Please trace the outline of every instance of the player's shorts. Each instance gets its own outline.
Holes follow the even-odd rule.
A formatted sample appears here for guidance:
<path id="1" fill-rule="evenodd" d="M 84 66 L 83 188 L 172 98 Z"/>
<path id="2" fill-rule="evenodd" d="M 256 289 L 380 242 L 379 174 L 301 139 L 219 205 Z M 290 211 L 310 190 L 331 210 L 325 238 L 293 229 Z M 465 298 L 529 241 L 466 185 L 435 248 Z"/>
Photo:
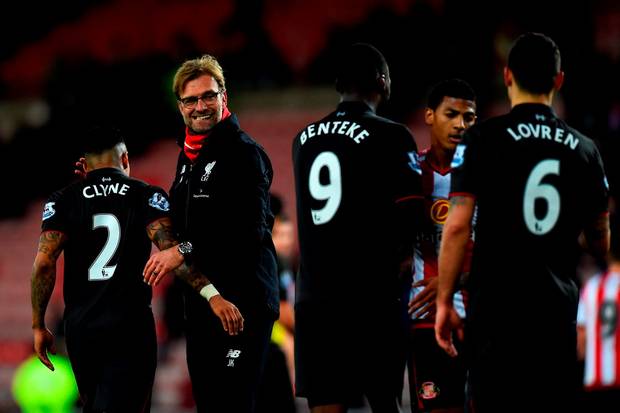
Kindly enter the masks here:
<path id="1" fill-rule="evenodd" d="M 342 308 L 326 305 L 316 305 L 305 303 L 298 303 L 295 308 L 296 326 L 295 352 L 296 366 L 296 395 L 307 398 L 310 407 L 329 404 L 339 404 L 350 405 L 358 401 L 363 394 L 378 401 L 378 405 L 392 401 L 402 393 L 402 367 L 404 363 L 404 330 L 399 314 L 396 310 L 389 312 L 385 308 L 375 313 L 365 310 L 366 316 L 362 311 L 343 313 Z"/>
<path id="2" fill-rule="evenodd" d="M 154 321 L 151 313 L 150 318 L 145 318 L 128 327 L 89 330 L 72 328 L 66 324 L 66 345 L 80 394 L 80 398 L 85 412 L 96 411 L 115 413 L 141 413 L 150 411 L 151 394 L 157 361 L 157 346 Z"/>
<path id="3" fill-rule="evenodd" d="M 578 389 L 581 385 L 579 380 L 576 350 L 576 328 L 566 328 L 559 323 L 554 324 L 528 320 L 523 320 L 518 328 L 512 323 L 505 323 L 499 326 L 477 325 L 477 329 L 472 328 L 471 322 L 465 331 L 469 367 L 468 376 L 468 395 L 471 399 L 474 410 L 479 413 L 500 411 L 513 412 L 553 411 L 570 413 L 574 412 L 578 396 Z"/>
<path id="4" fill-rule="evenodd" d="M 465 404 L 466 369 L 461 350 L 456 358 L 449 356 L 436 342 L 434 329 L 427 327 L 412 327 L 410 341 L 410 356 L 408 361 L 409 381 L 412 412 L 419 412 L 442 408 L 463 408 Z"/>

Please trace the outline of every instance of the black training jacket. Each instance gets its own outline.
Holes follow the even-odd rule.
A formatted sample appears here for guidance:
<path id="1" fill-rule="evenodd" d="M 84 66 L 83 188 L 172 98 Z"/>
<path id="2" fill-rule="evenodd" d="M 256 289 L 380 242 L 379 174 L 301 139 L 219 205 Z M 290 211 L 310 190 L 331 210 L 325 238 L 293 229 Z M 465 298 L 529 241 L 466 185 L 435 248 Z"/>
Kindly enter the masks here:
<path id="1" fill-rule="evenodd" d="M 263 148 L 241 129 L 235 114 L 220 122 L 212 129 L 205 141 L 196 162 L 192 164 L 181 148 L 174 182 L 170 191 L 174 223 L 181 240 L 190 240 L 194 246 L 193 261 L 197 266 L 212 282 L 224 298 L 234 303 L 242 311 L 266 310 L 277 319 L 279 303 L 276 257 L 271 235 L 273 219 L 269 201 L 269 192 L 273 174 L 271 163 Z M 186 288 L 185 300 L 187 321 L 199 320 L 208 303 L 196 293 Z M 183 139 L 178 144 L 183 145 Z"/>

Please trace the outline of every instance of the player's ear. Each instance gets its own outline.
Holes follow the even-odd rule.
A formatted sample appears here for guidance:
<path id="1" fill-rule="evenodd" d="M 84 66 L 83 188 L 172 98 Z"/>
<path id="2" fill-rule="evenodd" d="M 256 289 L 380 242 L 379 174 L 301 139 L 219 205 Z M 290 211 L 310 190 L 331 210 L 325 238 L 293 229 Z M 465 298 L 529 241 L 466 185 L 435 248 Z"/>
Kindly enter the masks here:
<path id="1" fill-rule="evenodd" d="M 506 87 L 511 87 L 513 83 L 513 76 L 512 72 L 508 67 L 504 67 L 503 74 L 504 83 Z"/>
<path id="2" fill-rule="evenodd" d="M 122 167 L 124 170 L 128 170 L 129 169 L 129 165 L 128 152 L 123 152 L 121 155 L 121 161 Z"/>
<path id="3" fill-rule="evenodd" d="M 557 91 L 559 91 L 563 84 L 564 80 L 564 76 L 565 76 L 563 71 L 560 71 L 555 75 L 554 80 L 554 89 Z"/>
<path id="4" fill-rule="evenodd" d="M 379 91 L 382 95 L 386 93 L 388 89 L 387 78 L 385 74 L 379 74 L 377 77 L 377 86 Z"/>
<path id="5" fill-rule="evenodd" d="M 430 126 L 431 125 L 433 124 L 434 120 L 434 110 L 430 109 L 432 108 L 427 107 L 425 110 L 424 115 L 425 124 Z"/>

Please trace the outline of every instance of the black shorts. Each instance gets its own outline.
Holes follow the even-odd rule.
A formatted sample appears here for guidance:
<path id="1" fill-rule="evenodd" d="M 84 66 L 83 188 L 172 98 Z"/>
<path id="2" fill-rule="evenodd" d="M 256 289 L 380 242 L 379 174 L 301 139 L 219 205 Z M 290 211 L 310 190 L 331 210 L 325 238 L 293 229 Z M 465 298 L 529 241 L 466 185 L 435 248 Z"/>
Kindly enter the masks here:
<path id="1" fill-rule="evenodd" d="M 187 360 L 197 412 L 236 412 L 241 413 L 253 411 L 260 380 L 267 356 L 274 321 L 272 314 L 265 311 L 241 311 L 244 318 L 244 331 L 236 336 L 230 336 L 224 330 L 221 322 L 209 308 L 199 317 L 193 317 L 193 321 L 186 326 L 187 349 Z"/>
<path id="2" fill-rule="evenodd" d="M 66 343 L 68 353 L 76 379 L 84 412 L 101 411 L 116 413 L 141 413 L 150 411 L 151 395 L 157 360 L 157 345 L 154 321 L 151 313 L 150 318 L 145 318 L 126 327 L 116 327 L 108 329 L 84 330 L 65 325 Z"/>
<path id="3" fill-rule="evenodd" d="M 484 330 L 484 334 L 472 329 L 465 331 L 468 363 L 468 389 L 474 409 L 478 413 L 506 411 L 509 406 L 511 411 L 544 411 L 573 412 L 577 403 L 579 383 L 575 336 L 577 331 L 563 332 L 555 329 L 553 324 L 543 324 L 537 322 L 528 324 L 528 328 L 516 328 L 511 325 L 502 329 L 498 328 Z"/>
<path id="4" fill-rule="evenodd" d="M 402 389 L 402 367 L 404 363 L 404 327 L 397 306 L 391 312 L 384 308 L 379 312 L 365 314 L 361 311 L 343 315 L 342 308 L 333 308 L 327 305 L 315 305 L 304 303 L 297 305 L 295 310 L 296 326 L 295 351 L 296 377 L 296 395 L 307 398 L 310 407 L 329 404 L 349 404 L 357 401 L 363 395 L 378 400 L 378 404 L 388 403 L 401 395 Z"/>
<path id="5" fill-rule="evenodd" d="M 412 412 L 428 411 L 440 408 L 463 408 L 465 404 L 466 369 L 461 350 L 456 358 L 450 357 L 436 342 L 434 329 L 425 327 L 416 328 L 412 327 L 410 338 L 410 356 L 408 361 L 409 381 Z"/>

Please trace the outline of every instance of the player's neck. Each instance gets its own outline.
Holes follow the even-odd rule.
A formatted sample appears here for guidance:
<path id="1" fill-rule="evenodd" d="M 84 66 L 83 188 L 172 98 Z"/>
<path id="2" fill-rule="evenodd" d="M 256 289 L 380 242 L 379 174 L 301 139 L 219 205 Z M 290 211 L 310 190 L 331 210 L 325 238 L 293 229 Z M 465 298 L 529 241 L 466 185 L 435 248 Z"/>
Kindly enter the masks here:
<path id="1" fill-rule="evenodd" d="M 617 261 L 613 260 L 609 263 L 608 268 L 608 272 L 611 272 L 620 273 L 620 261 Z"/>
<path id="2" fill-rule="evenodd" d="M 522 90 L 515 86 L 513 86 L 509 92 L 509 98 L 511 103 L 511 107 L 514 107 L 520 104 L 531 103 L 536 103 L 551 106 L 553 98 L 554 93 L 552 91 L 548 94 L 533 94 Z"/>
<path id="3" fill-rule="evenodd" d="M 378 106 L 381 100 L 380 95 L 376 94 L 366 95 L 355 92 L 345 92 L 341 94 L 341 102 L 362 102 L 366 104 L 370 107 L 373 112 L 376 112 Z"/>
<path id="4" fill-rule="evenodd" d="M 123 169 L 122 165 L 121 165 L 117 162 L 110 161 L 108 162 L 104 161 L 98 162 L 88 162 L 87 160 L 87 172 L 91 172 L 95 170 L 107 168 L 110 168 L 117 169 L 123 172 L 128 175 L 127 171 Z"/>
<path id="5" fill-rule="evenodd" d="M 438 171 L 442 172 L 448 170 L 451 166 L 453 156 L 454 152 L 443 149 L 436 145 L 431 145 L 430 149 L 428 152 L 427 157 L 428 161 L 433 168 Z"/>

